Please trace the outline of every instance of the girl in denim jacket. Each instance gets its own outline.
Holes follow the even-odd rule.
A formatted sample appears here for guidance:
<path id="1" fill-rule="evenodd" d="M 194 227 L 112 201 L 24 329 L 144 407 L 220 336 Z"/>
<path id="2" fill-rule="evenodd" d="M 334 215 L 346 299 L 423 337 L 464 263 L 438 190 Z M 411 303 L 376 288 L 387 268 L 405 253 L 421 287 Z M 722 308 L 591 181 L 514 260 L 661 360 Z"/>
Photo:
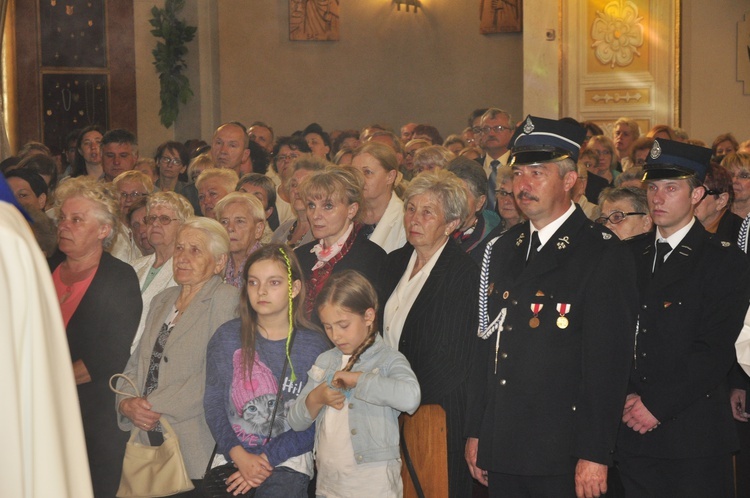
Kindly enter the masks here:
<path id="1" fill-rule="evenodd" d="M 336 347 L 320 355 L 308 373 L 308 381 L 288 415 L 288 421 L 294 430 L 304 430 L 315 422 L 315 451 L 318 471 L 316 497 L 325 498 L 360 496 L 401 497 L 403 493 L 400 471 L 398 415 L 402 412 L 414 413 L 421 399 L 418 381 L 405 357 L 385 344 L 376 328 L 377 294 L 366 278 L 356 271 L 348 270 L 331 276 L 317 297 L 315 305 L 327 335 Z"/>

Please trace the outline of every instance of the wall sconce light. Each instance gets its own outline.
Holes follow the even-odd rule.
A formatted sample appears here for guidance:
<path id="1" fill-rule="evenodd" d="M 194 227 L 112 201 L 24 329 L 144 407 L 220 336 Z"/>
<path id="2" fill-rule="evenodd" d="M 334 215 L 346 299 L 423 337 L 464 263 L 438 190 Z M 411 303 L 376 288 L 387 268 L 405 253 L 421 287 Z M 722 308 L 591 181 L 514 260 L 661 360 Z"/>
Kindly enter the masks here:
<path id="1" fill-rule="evenodd" d="M 397 10 L 401 11 L 400 10 L 402 4 L 406 6 L 406 12 L 409 12 L 410 5 L 414 7 L 414 13 L 416 13 L 419 6 L 421 6 L 420 0 L 392 0 L 397 6 Z"/>

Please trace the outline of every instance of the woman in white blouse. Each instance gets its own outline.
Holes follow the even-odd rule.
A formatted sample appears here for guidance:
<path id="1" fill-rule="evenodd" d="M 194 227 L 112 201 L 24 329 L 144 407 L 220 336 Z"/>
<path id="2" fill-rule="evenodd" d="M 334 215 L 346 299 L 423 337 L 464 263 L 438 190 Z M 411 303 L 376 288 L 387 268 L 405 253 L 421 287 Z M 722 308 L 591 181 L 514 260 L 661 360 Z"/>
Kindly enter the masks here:
<path id="1" fill-rule="evenodd" d="M 138 329 L 131 347 L 131 355 L 135 349 L 143 333 L 146 319 L 153 297 L 164 289 L 177 285 L 173 278 L 173 271 L 172 258 L 175 247 L 176 235 L 179 228 L 194 212 L 192 206 L 186 198 L 179 194 L 172 192 L 158 192 L 150 196 L 147 203 L 146 221 L 148 240 L 155 250 L 153 254 L 136 259 L 132 264 L 138 276 L 143 302 L 143 309 Z"/>
<path id="2" fill-rule="evenodd" d="M 352 160 L 352 166 L 358 169 L 363 173 L 365 181 L 364 188 L 364 201 L 362 223 L 369 234 L 369 240 L 379 245 L 388 253 L 403 246 L 406 242 L 406 235 L 403 222 L 403 203 L 395 193 L 394 188 L 401 176 L 398 172 L 398 159 L 393 149 L 379 142 L 369 142 L 355 149 Z"/>
<path id="3" fill-rule="evenodd" d="M 478 343 L 476 336 L 479 276 L 478 266 L 450 236 L 467 216 L 469 211 L 466 193 L 461 182 L 454 174 L 444 170 L 421 173 L 412 180 L 404 195 L 404 222 L 408 244 L 387 255 L 382 282 L 383 295 L 387 296 L 382 323 L 385 342 L 405 355 L 418 378 L 422 394 L 422 405 L 437 404 L 445 410 L 448 448 L 448 481 L 450 498 L 471 496 L 471 479 L 463 457 L 463 428 L 470 360 Z"/>

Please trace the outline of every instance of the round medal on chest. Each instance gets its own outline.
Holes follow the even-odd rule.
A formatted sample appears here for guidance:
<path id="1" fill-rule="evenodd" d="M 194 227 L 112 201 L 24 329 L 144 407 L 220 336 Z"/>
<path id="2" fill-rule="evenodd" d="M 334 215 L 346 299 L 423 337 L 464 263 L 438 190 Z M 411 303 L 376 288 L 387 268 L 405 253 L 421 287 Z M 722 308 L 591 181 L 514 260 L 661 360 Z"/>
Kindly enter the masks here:
<path id="1" fill-rule="evenodd" d="M 529 321 L 529 325 L 531 328 L 535 328 L 539 327 L 540 323 L 540 321 L 538 317 L 534 316 Z"/>
<path id="2" fill-rule="evenodd" d="M 563 329 L 567 328 L 569 324 L 569 320 L 564 316 L 559 316 L 557 319 L 556 324 L 558 328 Z"/>

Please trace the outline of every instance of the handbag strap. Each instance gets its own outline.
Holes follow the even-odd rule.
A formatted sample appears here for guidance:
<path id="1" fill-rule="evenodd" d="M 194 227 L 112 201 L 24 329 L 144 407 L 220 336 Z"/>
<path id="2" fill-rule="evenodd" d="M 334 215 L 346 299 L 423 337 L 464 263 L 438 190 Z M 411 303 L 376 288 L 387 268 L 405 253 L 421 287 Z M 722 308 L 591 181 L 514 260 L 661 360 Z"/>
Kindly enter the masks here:
<path id="1" fill-rule="evenodd" d="M 113 384 L 114 379 L 121 378 L 128 382 L 132 386 L 135 393 L 138 393 L 138 389 L 134 381 L 124 374 L 119 373 L 111 376 L 109 380 L 109 386 L 112 391 L 117 394 L 128 397 L 138 397 L 138 394 L 133 394 L 118 390 Z"/>
<path id="2" fill-rule="evenodd" d="M 271 438 L 273 429 L 273 425 L 275 420 L 283 387 L 283 382 L 289 362 L 289 357 L 285 355 L 283 367 L 278 383 L 278 388 L 274 408 L 270 422 L 269 432 L 263 443 L 266 444 Z M 208 473 L 211 469 L 211 466 L 218 451 L 218 442 L 214 447 L 208 462 L 204 475 Z M 289 346 L 290 356 L 296 333 L 296 331 L 293 331 Z"/>
<path id="3" fill-rule="evenodd" d="M 404 424 L 400 423 L 400 443 L 405 463 L 413 485 L 417 494 L 418 498 L 426 498 L 420 482 L 408 450 L 404 434 Z"/>

